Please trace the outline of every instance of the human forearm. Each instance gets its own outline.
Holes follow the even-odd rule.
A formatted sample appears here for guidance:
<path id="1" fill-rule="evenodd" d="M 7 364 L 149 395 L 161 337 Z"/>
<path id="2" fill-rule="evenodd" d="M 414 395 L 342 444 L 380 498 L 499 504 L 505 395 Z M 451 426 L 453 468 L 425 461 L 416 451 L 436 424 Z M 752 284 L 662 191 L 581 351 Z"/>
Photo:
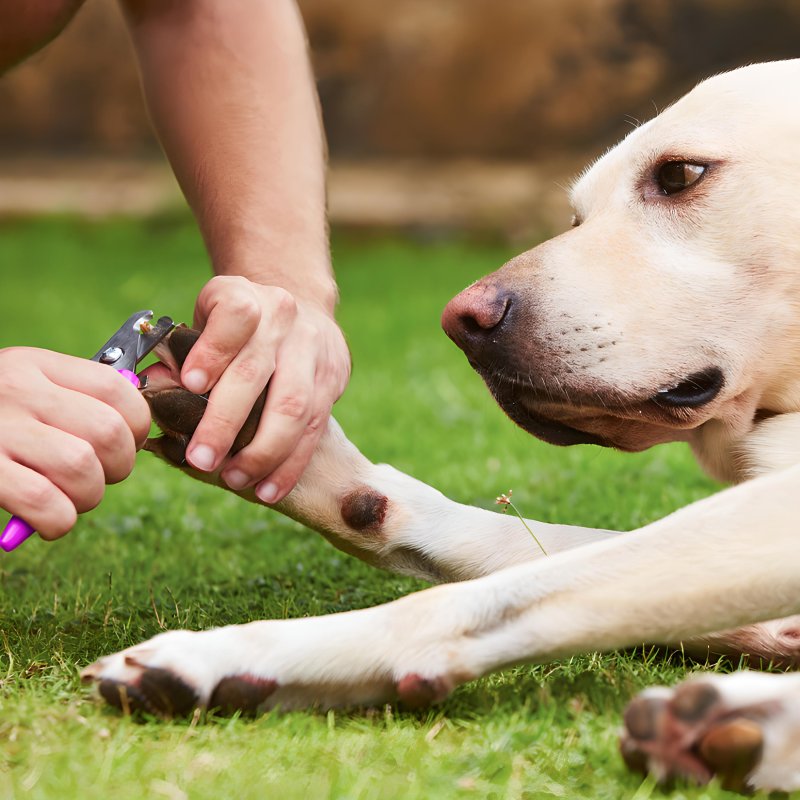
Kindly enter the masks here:
<path id="1" fill-rule="evenodd" d="M 242 275 L 255 282 L 286 287 L 298 300 L 315 302 L 331 313 L 337 295 L 330 265 L 325 214 L 324 141 L 302 23 L 294 2 L 283 0 L 122 0 L 139 58 L 144 87 L 153 121 L 176 175 L 200 225 L 216 273 Z"/>

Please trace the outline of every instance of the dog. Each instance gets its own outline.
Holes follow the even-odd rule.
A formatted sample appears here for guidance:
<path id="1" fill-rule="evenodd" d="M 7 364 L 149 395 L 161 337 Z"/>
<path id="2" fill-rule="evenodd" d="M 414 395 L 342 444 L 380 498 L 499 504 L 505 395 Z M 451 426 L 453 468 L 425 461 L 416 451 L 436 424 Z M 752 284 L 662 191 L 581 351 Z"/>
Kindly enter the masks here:
<path id="1" fill-rule="evenodd" d="M 601 157 L 573 184 L 573 228 L 521 255 L 457 295 L 444 310 L 443 325 L 511 419 L 533 435 L 559 446 L 587 443 L 635 451 L 669 441 L 686 441 L 709 474 L 735 485 L 629 534 L 528 521 L 548 558 L 514 518 L 458 504 L 389 466 L 371 464 L 332 421 L 296 490 L 274 508 L 323 533 L 335 546 L 376 566 L 443 584 L 378 607 L 317 618 L 254 622 L 198 632 L 172 631 L 98 661 L 82 672 L 113 705 L 171 715 L 202 707 L 245 712 L 274 707 L 369 705 L 398 700 L 413 708 L 440 701 L 454 686 L 505 666 L 654 642 L 795 664 L 799 659 L 800 575 L 800 210 L 796 186 L 800 170 L 800 59 L 748 66 L 707 80 Z M 731 788 L 800 789 L 800 676 L 743 672 L 696 678 L 674 689 L 647 690 L 627 708 L 621 749 L 629 766 L 667 778 L 678 774 L 706 782 L 715 773 Z M 220 478 L 192 472 L 182 456 L 206 401 L 179 388 L 177 370 L 197 335 L 178 328 L 149 374 L 145 395 L 165 435 L 147 447 L 195 477 L 221 485 Z M 254 429 L 256 414 L 237 444 L 244 447 Z"/>

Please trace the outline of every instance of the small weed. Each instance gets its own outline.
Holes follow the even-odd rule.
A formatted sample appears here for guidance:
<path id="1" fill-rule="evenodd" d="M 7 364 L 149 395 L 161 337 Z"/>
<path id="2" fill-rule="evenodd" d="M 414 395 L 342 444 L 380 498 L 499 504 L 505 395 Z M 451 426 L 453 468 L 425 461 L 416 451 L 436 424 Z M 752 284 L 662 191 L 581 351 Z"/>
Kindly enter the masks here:
<path id="1" fill-rule="evenodd" d="M 522 524 L 534 540 L 545 556 L 549 555 L 537 537 L 511 499 L 512 498 L 513 490 L 509 488 L 508 492 L 500 495 L 496 498 L 495 503 L 502 506 L 504 514 L 509 506 L 519 519 Z"/>

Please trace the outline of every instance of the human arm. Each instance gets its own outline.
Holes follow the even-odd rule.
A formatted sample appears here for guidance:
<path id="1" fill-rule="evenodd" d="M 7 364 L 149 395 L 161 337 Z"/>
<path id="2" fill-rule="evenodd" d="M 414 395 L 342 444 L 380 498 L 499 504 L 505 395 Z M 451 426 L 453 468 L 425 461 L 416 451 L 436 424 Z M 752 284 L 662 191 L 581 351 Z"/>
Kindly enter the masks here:
<path id="1" fill-rule="evenodd" d="M 307 464 L 334 403 L 348 382 L 350 362 L 345 340 L 333 317 L 337 294 L 330 261 L 325 210 L 324 142 L 302 23 L 295 4 L 289 0 L 122 0 L 137 52 L 151 116 L 176 175 L 198 221 L 217 277 L 208 283 L 197 300 L 195 324 L 205 331 L 182 370 L 183 385 L 198 393 L 211 389 L 209 407 L 186 454 L 191 464 L 206 471 L 218 468 L 259 393 L 269 381 L 268 402 L 255 440 L 224 466 L 223 478 L 236 489 L 251 484 L 266 502 L 275 502 L 289 492 Z"/>

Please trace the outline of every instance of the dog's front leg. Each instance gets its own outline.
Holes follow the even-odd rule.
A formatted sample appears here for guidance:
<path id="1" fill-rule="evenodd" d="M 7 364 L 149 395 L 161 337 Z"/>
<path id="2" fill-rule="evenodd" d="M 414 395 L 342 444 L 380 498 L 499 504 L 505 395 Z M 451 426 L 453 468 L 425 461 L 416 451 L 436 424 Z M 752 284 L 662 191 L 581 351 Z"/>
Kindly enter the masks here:
<path id="1" fill-rule="evenodd" d="M 296 489 L 274 508 L 322 533 L 337 547 L 376 566 L 436 582 L 455 581 L 477 577 L 548 554 L 609 537 L 611 532 L 527 521 L 538 543 L 518 518 L 455 503 L 431 487 L 388 466 L 373 464 L 348 440 L 336 422 L 332 419 Z M 150 372 L 144 394 L 165 436 L 148 442 L 148 449 L 198 479 L 226 488 L 218 473 L 210 475 L 192 469 L 185 461 L 185 447 L 205 408 L 205 400 L 182 389 L 177 382 L 178 369 L 199 334 L 189 329 L 177 328 L 159 353 L 170 369 L 160 366 Z M 264 400 L 255 408 L 234 446 L 243 448 L 253 436 Z M 236 493 L 252 502 L 261 504 L 252 489 Z"/>
<path id="2" fill-rule="evenodd" d="M 414 706 L 439 700 L 457 684 L 509 664 L 541 661 L 597 649 L 605 650 L 648 642 L 672 642 L 705 632 L 800 611 L 800 555 L 795 522 L 800 514 L 799 467 L 758 479 L 699 502 L 630 535 L 508 569 L 480 579 L 433 588 L 379 607 L 318 618 L 250 623 L 203 632 L 174 631 L 95 663 L 84 672 L 85 678 L 99 680 L 103 695 L 111 702 L 164 712 L 185 711 L 196 705 L 248 710 L 277 706 L 374 704 L 397 699 Z"/>

